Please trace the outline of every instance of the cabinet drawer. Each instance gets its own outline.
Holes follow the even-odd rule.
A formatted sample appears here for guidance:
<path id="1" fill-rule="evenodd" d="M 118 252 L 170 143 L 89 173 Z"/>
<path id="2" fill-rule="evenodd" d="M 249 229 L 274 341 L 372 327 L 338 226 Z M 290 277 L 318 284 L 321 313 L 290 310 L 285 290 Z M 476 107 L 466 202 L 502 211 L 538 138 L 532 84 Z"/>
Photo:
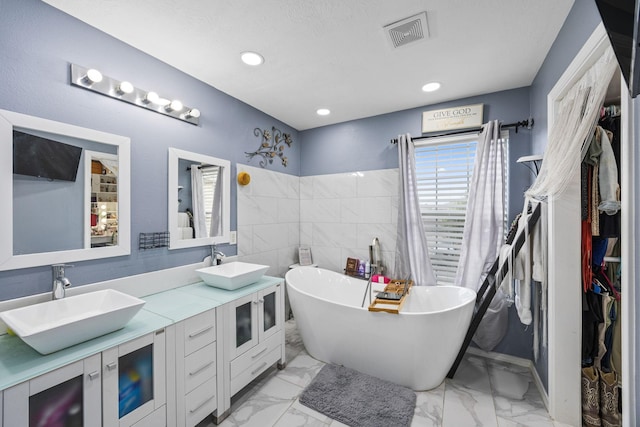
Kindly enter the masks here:
<path id="1" fill-rule="evenodd" d="M 232 379 L 250 367 L 264 355 L 271 352 L 275 348 L 280 348 L 281 344 L 281 332 L 280 332 L 257 345 L 253 348 L 249 350 L 244 354 L 232 360 L 230 364 L 230 378 Z"/>
<path id="2" fill-rule="evenodd" d="M 202 313 L 185 320 L 185 333 L 184 337 L 185 341 L 185 355 L 188 355 L 195 351 L 216 340 L 215 315 L 215 310 L 209 310 L 209 311 Z"/>
<path id="3" fill-rule="evenodd" d="M 256 378 L 270 366 L 272 365 L 281 358 L 281 348 L 277 347 L 272 349 L 253 361 L 245 370 L 239 373 L 236 377 L 231 379 L 230 386 L 230 395 L 232 396 Z"/>
<path id="4" fill-rule="evenodd" d="M 166 405 L 162 406 L 136 423 L 131 427 L 163 427 L 167 426 Z"/>
<path id="5" fill-rule="evenodd" d="M 185 422 L 187 427 L 192 427 L 196 425 L 216 409 L 216 382 L 214 377 L 196 388 L 185 396 Z"/>
<path id="6" fill-rule="evenodd" d="M 185 392 L 188 393 L 201 384 L 216 375 L 216 343 L 212 343 L 193 353 L 185 358 L 184 374 L 185 388 Z"/>

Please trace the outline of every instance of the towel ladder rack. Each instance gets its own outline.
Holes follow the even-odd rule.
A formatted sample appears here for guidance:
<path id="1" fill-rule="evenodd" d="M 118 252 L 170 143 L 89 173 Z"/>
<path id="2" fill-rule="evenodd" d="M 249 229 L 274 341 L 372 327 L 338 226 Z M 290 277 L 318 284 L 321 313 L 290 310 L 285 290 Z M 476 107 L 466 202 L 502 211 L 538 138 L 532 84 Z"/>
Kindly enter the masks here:
<path id="1" fill-rule="evenodd" d="M 496 282 L 496 276 L 499 266 L 499 257 L 495 261 L 477 293 L 474 312 L 470 325 L 460 350 L 451 368 L 447 375 L 448 378 L 453 378 L 466 351 L 480 323 L 497 291 L 497 287 L 501 284 Z M 525 234 L 525 230 L 531 231 L 539 219 L 541 214 L 541 207 L 542 203 L 538 203 L 528 220 L 528 224 L 526 229 L 521 231 L 514 240 L 511 251 L 514 258 L 518 255 L 527 238 Z M 509 271 L 509 262 L 504 262 L 497 276 L 504 278 Z"/>

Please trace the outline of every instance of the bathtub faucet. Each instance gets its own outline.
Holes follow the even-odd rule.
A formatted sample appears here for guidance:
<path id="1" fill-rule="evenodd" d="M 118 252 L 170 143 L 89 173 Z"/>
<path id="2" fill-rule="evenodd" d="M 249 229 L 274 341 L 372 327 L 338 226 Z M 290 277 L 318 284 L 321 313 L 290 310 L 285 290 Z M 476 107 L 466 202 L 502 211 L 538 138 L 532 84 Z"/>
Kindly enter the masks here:
<path id="1" fill-rule="evenodd" d="M 369 304 L 371 304 L 372 298 L 372 279 L 374 275 L 379 274 L 383 274 L 383 270 L 379 240 L 376 236 L 372 241 L 372 245 L 369 246 L 370 272 L 368 279 L 367 287 L 366 287 L 361 306 L 364 307 L 367 295 L 368 293 L 369 299 Z"/>
<path id="2" fill-rule="evenodd" d="M 383 270 L 381 252 L 379 240 L 376 236 L 372 241 L 372 245 L 369 246 L 369 256 L 371 267 L 371 277 L 375 274 L 383 274 Z"/>

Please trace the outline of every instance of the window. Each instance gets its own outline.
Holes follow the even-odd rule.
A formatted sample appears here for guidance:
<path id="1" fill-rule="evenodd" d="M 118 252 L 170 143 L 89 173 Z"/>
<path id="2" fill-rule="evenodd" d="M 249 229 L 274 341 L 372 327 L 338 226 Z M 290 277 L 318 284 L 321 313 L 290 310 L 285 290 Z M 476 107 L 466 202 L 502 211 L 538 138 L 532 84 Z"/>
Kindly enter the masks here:
<path id="1" fill-rule="evenodd" d="M 431 138 L 423 141 L 416 141 L 415 148 L 418 196 L 421 208 L 422 219 L 429 247 L 429 252 L 438 284 L 454 284 L 455 277 L 461 250 L 470 180 L 472 176 L 477 144 L 477 134 L 448 137 Z M 503 130 L 501 142 L 508 148 L 508 132 Z M 507 219 L 507 205 L 505 196 L 505 231 Z"/>

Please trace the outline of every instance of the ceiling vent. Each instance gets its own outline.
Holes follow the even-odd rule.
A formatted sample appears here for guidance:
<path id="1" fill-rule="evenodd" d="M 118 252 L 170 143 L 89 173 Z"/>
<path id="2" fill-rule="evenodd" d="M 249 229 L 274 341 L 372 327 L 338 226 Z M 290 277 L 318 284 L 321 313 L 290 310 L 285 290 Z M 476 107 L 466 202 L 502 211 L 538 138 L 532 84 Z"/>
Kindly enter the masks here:
<path id="1" fill-rule="evenodd" d="M 428 28 L 426 11 L 393 23 L 385 26 L 384 29 L 387 36 L 393 47 L 396 48 L 428 38 Z"/>

